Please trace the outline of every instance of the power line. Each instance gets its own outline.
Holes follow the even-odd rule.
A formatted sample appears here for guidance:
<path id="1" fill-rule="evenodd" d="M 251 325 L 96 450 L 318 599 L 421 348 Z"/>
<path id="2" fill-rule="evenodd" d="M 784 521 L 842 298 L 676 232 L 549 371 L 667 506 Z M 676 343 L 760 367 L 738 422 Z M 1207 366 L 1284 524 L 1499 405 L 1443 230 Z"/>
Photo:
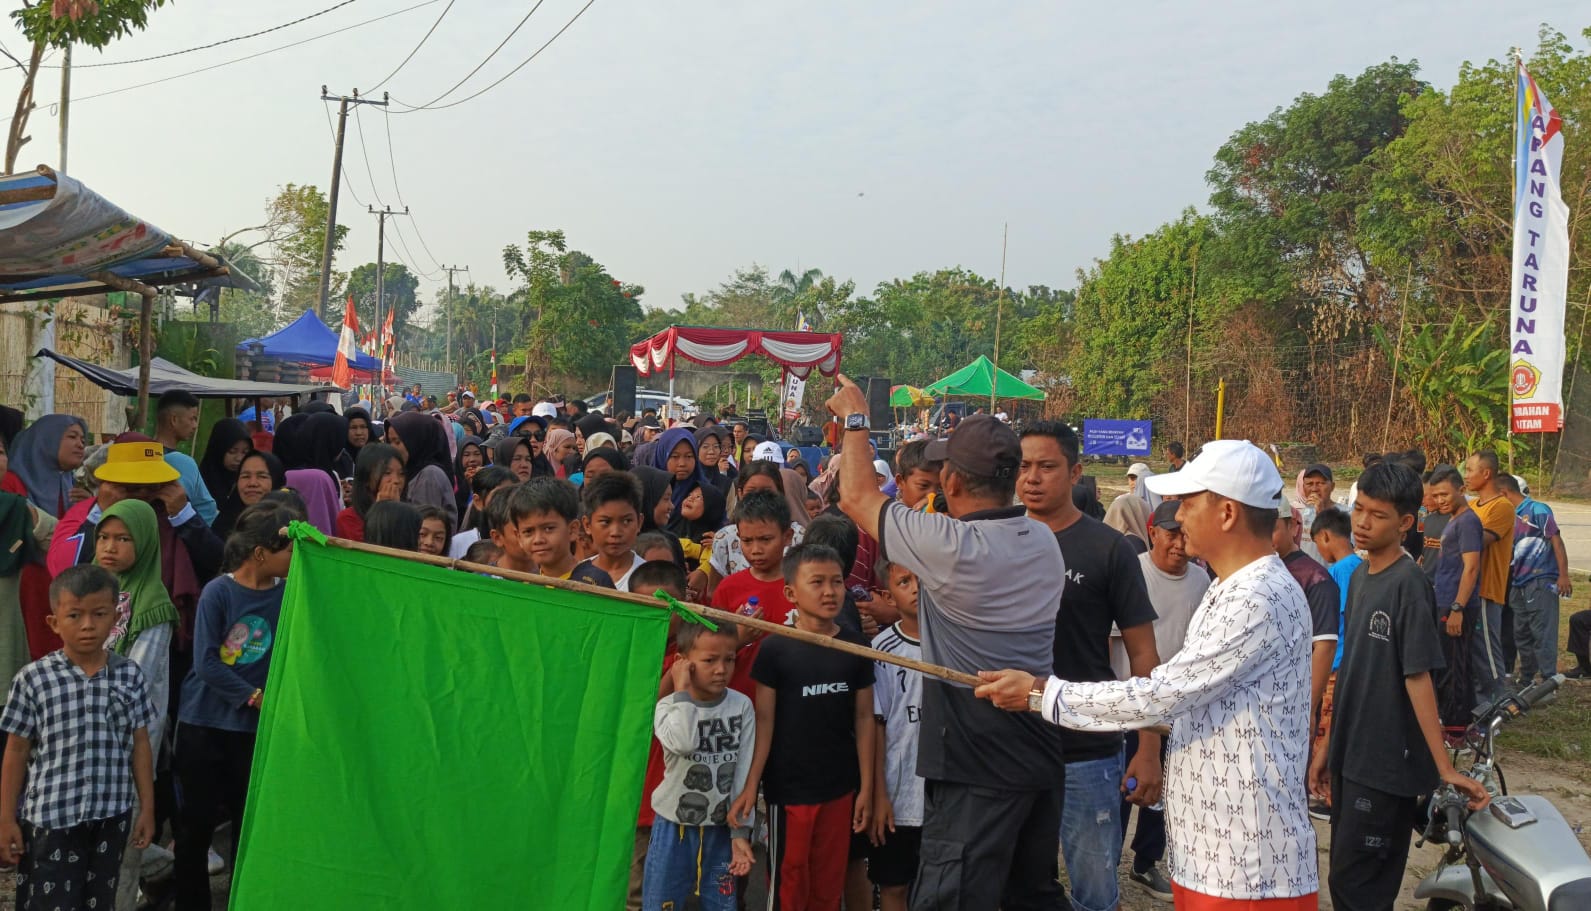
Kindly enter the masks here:
<path id="1" fill-rule="evenodd" d="M 454 85 L 421 107 L 424 108 L 434 104 L 451 94 L 476 74 L 503 48 L 526 23 L 542 4 L 545 0 L 538 0 L 533 6 L 491 53 Z"/>
<path id="2" fill-rule="evenodd" d="M 386 207 L 373 176 L 373 170 L 370 163 L 367 145 L 362 125 L 362 119 L 359 115 L 358 107 L 354 109 L 356 124 L 358 129 L 362 155 L 367 169 L 367 176 L 369 180 L 372 194 L 379 205 Z"/>
<path id="3" fill-rule="evenodd" d="M 525 67 L 544 51 L 566 31 L 594 4 L 596 0 L 589 0 L 576 14 L 545 43 L 526 59 L 502 77 L 473 94 L 446 104 L 431 106 L 435 103 L 419 106 L 406 106 L 410 109 L 395 112 L 400 114 L 411 113 L 422 110 L 441 110 L 457 106 L 477 98 L 501 84 Z M 398 104 L 405 104 L 399 100 Z"/>
<path id="4" fill-rule="evenodd" d="M 355 0 L 342 0 L 332 6 L 273 27 L 207 44 L 172 52 L 134 59 L 93 63 L 74 63 L 72 68 L 77 69 L 118 66 L 152 61 L 184 55 L 272 33 L 322 16 L 355 2 Z"/>
<path id="5" fill-rule="evenodd" d="M 396 172 L 390 125 L 390 118 L 387 114 L 387 109 L 383 108 L 383 120 L 389 156 L 389 162 L 394 188 L 400 204 L 406 205 L 402 195 Z M 433 263 L 438 263 L 433 259 Z"/>
<path id="6" fill-rule="evenodd" d="M 431 36 L 454 5 L 455 0 L 449 0 L 447 5 L 419 42 L 395 69 L 368 91 L 373 92 L 394 77 L 415 55 Z"/>
<path id="7" fill-rule="evenodd" d="M 110 96 L 195 75 L 293 48 L 432 5 L 441 0 L 423 0 L 420 3 L 389 13 L 291 43 L 197 69 L 145 82 L 93 94 L 70 98 L 75 103 Z M 8 123 L 14 118 L 10 116 L 0 119 L 0 123 Z"/>
<path id="8" fill-rule="evenodd" d="M 367 204 L 353 191 L 350 180 L 346 172 L 346 166 L 341 167 L 342 177 L 342 183 L 347 188 L 349 193 L 354 199 L 356 204 L 360 206 L 367 206 Z M 325 112 L 329 131 L 334 144 L 336 140 L 336 130 L 331 120 L 328 103 L 323 102 L 323 111 Z"/>

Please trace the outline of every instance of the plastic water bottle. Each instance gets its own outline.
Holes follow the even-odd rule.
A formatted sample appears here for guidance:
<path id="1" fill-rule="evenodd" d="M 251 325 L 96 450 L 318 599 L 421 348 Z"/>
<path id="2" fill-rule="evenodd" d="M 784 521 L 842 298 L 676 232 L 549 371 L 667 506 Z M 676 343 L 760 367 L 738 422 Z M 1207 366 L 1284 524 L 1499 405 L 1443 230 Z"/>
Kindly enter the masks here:
<path id="1" fill-rule="evenodd" d="M 1138 785 L 1138 780 L 1134 777 L 1129 777 L 1126 783 L 1127 789 L 1129 793 L 1136 790 Z M 1157 811 L 1164 811 L 1163 799 L 1146 808 Z"/>
<path id="2" fill-rule="evenodd" d="M 757 611 L 759 606 L 759 598 L 756 596 L 749 596 L 746 607 L 742 608 L 741 613 L 746 616 L 754 615 Z"/>

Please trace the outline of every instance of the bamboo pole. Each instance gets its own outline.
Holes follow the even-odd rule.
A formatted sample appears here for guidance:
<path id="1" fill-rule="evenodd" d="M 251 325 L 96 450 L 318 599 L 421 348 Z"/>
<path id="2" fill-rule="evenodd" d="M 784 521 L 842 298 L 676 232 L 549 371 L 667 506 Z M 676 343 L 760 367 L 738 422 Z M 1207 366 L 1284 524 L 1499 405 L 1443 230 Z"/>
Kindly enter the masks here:
<path id="1" fill-rule="evenodd" d="M 976 676 L 941 666 L 876 650 L 835 638 L 714 608 L 690 604 L 691 610 L 711 620 L 729 623 L 847 653 L 875 661 L 897 665 L 946 681 L 971 687 L 982 685 L 983 681 Z M 512 570 L 445 557 L 418 553 L 328 536 L 326 545 L 349 550 L 378 554 L 450 569 L 494 575 L 502 578 L 629 602 L 657 609 L 669 609 L 665 603 L 651 596 L 597 587 L 578 582 Z"/>

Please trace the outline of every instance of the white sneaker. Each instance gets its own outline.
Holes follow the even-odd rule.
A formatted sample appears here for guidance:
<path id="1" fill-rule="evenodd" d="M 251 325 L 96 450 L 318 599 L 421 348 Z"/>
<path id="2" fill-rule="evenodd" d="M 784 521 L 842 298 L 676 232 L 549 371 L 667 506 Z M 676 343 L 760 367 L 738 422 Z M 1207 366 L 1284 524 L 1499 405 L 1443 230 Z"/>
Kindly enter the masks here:
<path id="1" fill-rule="evenodd" d="M 208 873 L 211 875 L 219 874 L 225 870 L 226 864 L 223 858 L 214 850 L 210 849 L 208 852 Z"/>
<path id="2" fill-rule="evenodd" d="M 153 843 L 143 850 L 141 857 L 141 880 L 151 884 L 164 882 L 174 874 L 174 855 L 172 851 L 157 843 Z"/>

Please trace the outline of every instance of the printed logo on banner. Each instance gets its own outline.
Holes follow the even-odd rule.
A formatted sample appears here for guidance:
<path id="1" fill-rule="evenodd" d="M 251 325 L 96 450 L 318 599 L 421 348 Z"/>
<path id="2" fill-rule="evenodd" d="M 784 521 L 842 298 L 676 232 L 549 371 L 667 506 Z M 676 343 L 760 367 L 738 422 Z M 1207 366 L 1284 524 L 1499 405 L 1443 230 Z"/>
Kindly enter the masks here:
<path id="1" fill-rule="evenodd" d="M 1146 456 L 1151 455 L 1152 421 L 1143 421 L 1104 419 L 1085 419 L 1083 430 L 1083 450 L 1086 454 L 1098 456 L 1114 455 L 1127 456 Z"/>
<path id="2" fill-rule="evenodd" d="M 1511 383 L 1513 394 L 1516 398 L 1528 398 L 1534 394 L 1540 381 L 1540 373 L 1535 367 L 1524 361 L 1516 361 L 1511 371 Z"/>

